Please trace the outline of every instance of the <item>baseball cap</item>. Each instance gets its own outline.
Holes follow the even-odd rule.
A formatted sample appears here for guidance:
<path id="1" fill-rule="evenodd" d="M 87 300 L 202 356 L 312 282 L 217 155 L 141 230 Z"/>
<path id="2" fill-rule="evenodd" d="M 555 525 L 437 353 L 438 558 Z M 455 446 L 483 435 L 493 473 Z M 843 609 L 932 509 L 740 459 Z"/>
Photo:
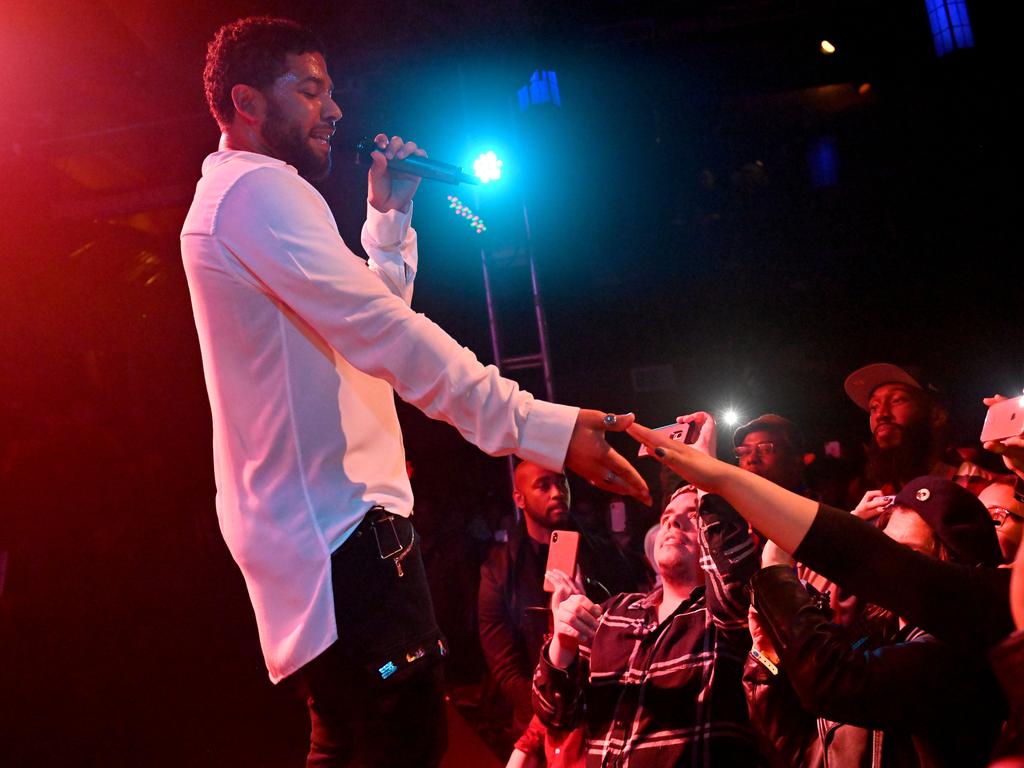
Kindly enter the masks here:
<path id="1" fill-rule="evenodd" d="M 844 388 L 851 400 L 863 410 L 867 410 L 871 395 L 876 388 L 884 384 L 893 383 L 902 384 L 925 391 L 933 395 L 938 395 L 938 389 L 930 384 L 921 369 L 909 366 L 903 367 L 888 363 L 873 363 L 856 370 L 845 379 Z"/>
<path id="2" fill-rule="evenodd" d="M 919 514 L 932 529 L 936 538 L 944 544 L 954 562 L 969 565 L 997 566 L 1002 563 L 1002 556 L 990 515 L 982 502 L 969 491 L 944 477 L 934 476 L 921 476 L 907 483 L 894 499 L 894 504 L 910 509 Z"/>

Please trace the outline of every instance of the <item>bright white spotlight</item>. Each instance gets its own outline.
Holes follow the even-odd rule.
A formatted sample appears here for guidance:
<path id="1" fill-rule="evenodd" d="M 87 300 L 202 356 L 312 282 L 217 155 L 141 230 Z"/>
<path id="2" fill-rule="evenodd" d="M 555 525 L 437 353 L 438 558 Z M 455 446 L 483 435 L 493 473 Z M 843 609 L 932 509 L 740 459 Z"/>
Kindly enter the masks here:
<path id="1" fill-rule="evenodd" d="M 739 420 L 739 415 L 735 409 L 728 409 L 722 413 L 722 421 L 727 426 L 734 426 Z"/>
<path id="2" fill-rule="evenodd" d="M 482 183 L 486 184 L 492 181 L 500 179 L 503 162 L 499 159 L 493 151 L 480 154 L 473 164 L 474 174 L 479 178 Z"/>
<path id="3" fill-rule="evenodd" d="M 826 39 L 820 42 L 820 50 L 823 54 L 830 55 L 836 53 L 836 47 L 833 43 Z"/>

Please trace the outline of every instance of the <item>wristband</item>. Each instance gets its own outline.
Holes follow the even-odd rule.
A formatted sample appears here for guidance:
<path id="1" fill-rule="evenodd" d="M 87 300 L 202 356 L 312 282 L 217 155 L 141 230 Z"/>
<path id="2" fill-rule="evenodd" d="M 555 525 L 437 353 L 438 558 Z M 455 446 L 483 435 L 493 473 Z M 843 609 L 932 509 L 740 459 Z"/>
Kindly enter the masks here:
<path id="1" fill-rule="evenodd" d="M 750 656 L 761 664 L 774 676 L 778 676 L 779 672 L 779 667 L 767 657 L 756 649 L 752 648 L 749 654 Z"/>

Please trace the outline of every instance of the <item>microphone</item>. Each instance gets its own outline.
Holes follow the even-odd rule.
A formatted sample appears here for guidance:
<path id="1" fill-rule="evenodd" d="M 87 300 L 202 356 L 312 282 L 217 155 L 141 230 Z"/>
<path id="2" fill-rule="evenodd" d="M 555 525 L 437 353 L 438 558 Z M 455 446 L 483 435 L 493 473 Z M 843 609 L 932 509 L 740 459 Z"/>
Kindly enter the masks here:
<path id="1" fill-rule="evenodd" d="M 479 180 L 475 177 L 464 173 L 461 167 L 417 155 L 411 155 L 403 159 L 396 158 L 387 160 L 389 170 L 456 185 L 460 183 L 479 184 Z M 373 151 L 383 151 L 370 139 L 363 136 L 355 146 L 356 156 L 356 164 L 361 165 L 369 165 L 373 160 L 369 157 Z"/>

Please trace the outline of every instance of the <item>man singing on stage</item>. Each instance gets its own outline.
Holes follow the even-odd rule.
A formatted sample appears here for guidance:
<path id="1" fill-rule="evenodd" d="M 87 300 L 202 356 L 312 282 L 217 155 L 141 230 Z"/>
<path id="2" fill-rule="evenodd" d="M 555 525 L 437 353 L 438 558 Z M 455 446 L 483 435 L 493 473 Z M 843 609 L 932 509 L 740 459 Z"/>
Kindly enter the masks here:
<path id="1" fill-rule="evenodd" d="M 433 615 L 414 529 L 408 520 L 413 504 L 392 393 L 457 428 L 463 436 L 491 455 L 514 453 L 549 469 L 572 468 L 603 488 L 647 499 L 647 489 L 637 472 L 603 440 L 605 429 L 623 430 L 633 418 L 546 403 L 522 391 L 409 307 L 417 264 L 416 236 L 410 222 L 418 178 L 389 172 L 387 160 L 425 153 L 398 137 L 377 136 L 362 241 L 370 258 L 368 266 L 345 246 L 326 202 L 309 182 L 328 174 L 334 124 L 341 118 L 319 40 L 312 32 L 289 20 L 262 17 L 241 19 L 220 29 L 208 48 L 204 78 L 207 100 L 222 132 L 219 149 L 207 158 L 180 238 L 211 402 L 218 516 L 225 539 L 246 580 L 271 681 L 295 678 L 306 696 L 313 727 L 307 765 L 435 766 L 446 742 L 438 660 L 446 650 Z"/>

